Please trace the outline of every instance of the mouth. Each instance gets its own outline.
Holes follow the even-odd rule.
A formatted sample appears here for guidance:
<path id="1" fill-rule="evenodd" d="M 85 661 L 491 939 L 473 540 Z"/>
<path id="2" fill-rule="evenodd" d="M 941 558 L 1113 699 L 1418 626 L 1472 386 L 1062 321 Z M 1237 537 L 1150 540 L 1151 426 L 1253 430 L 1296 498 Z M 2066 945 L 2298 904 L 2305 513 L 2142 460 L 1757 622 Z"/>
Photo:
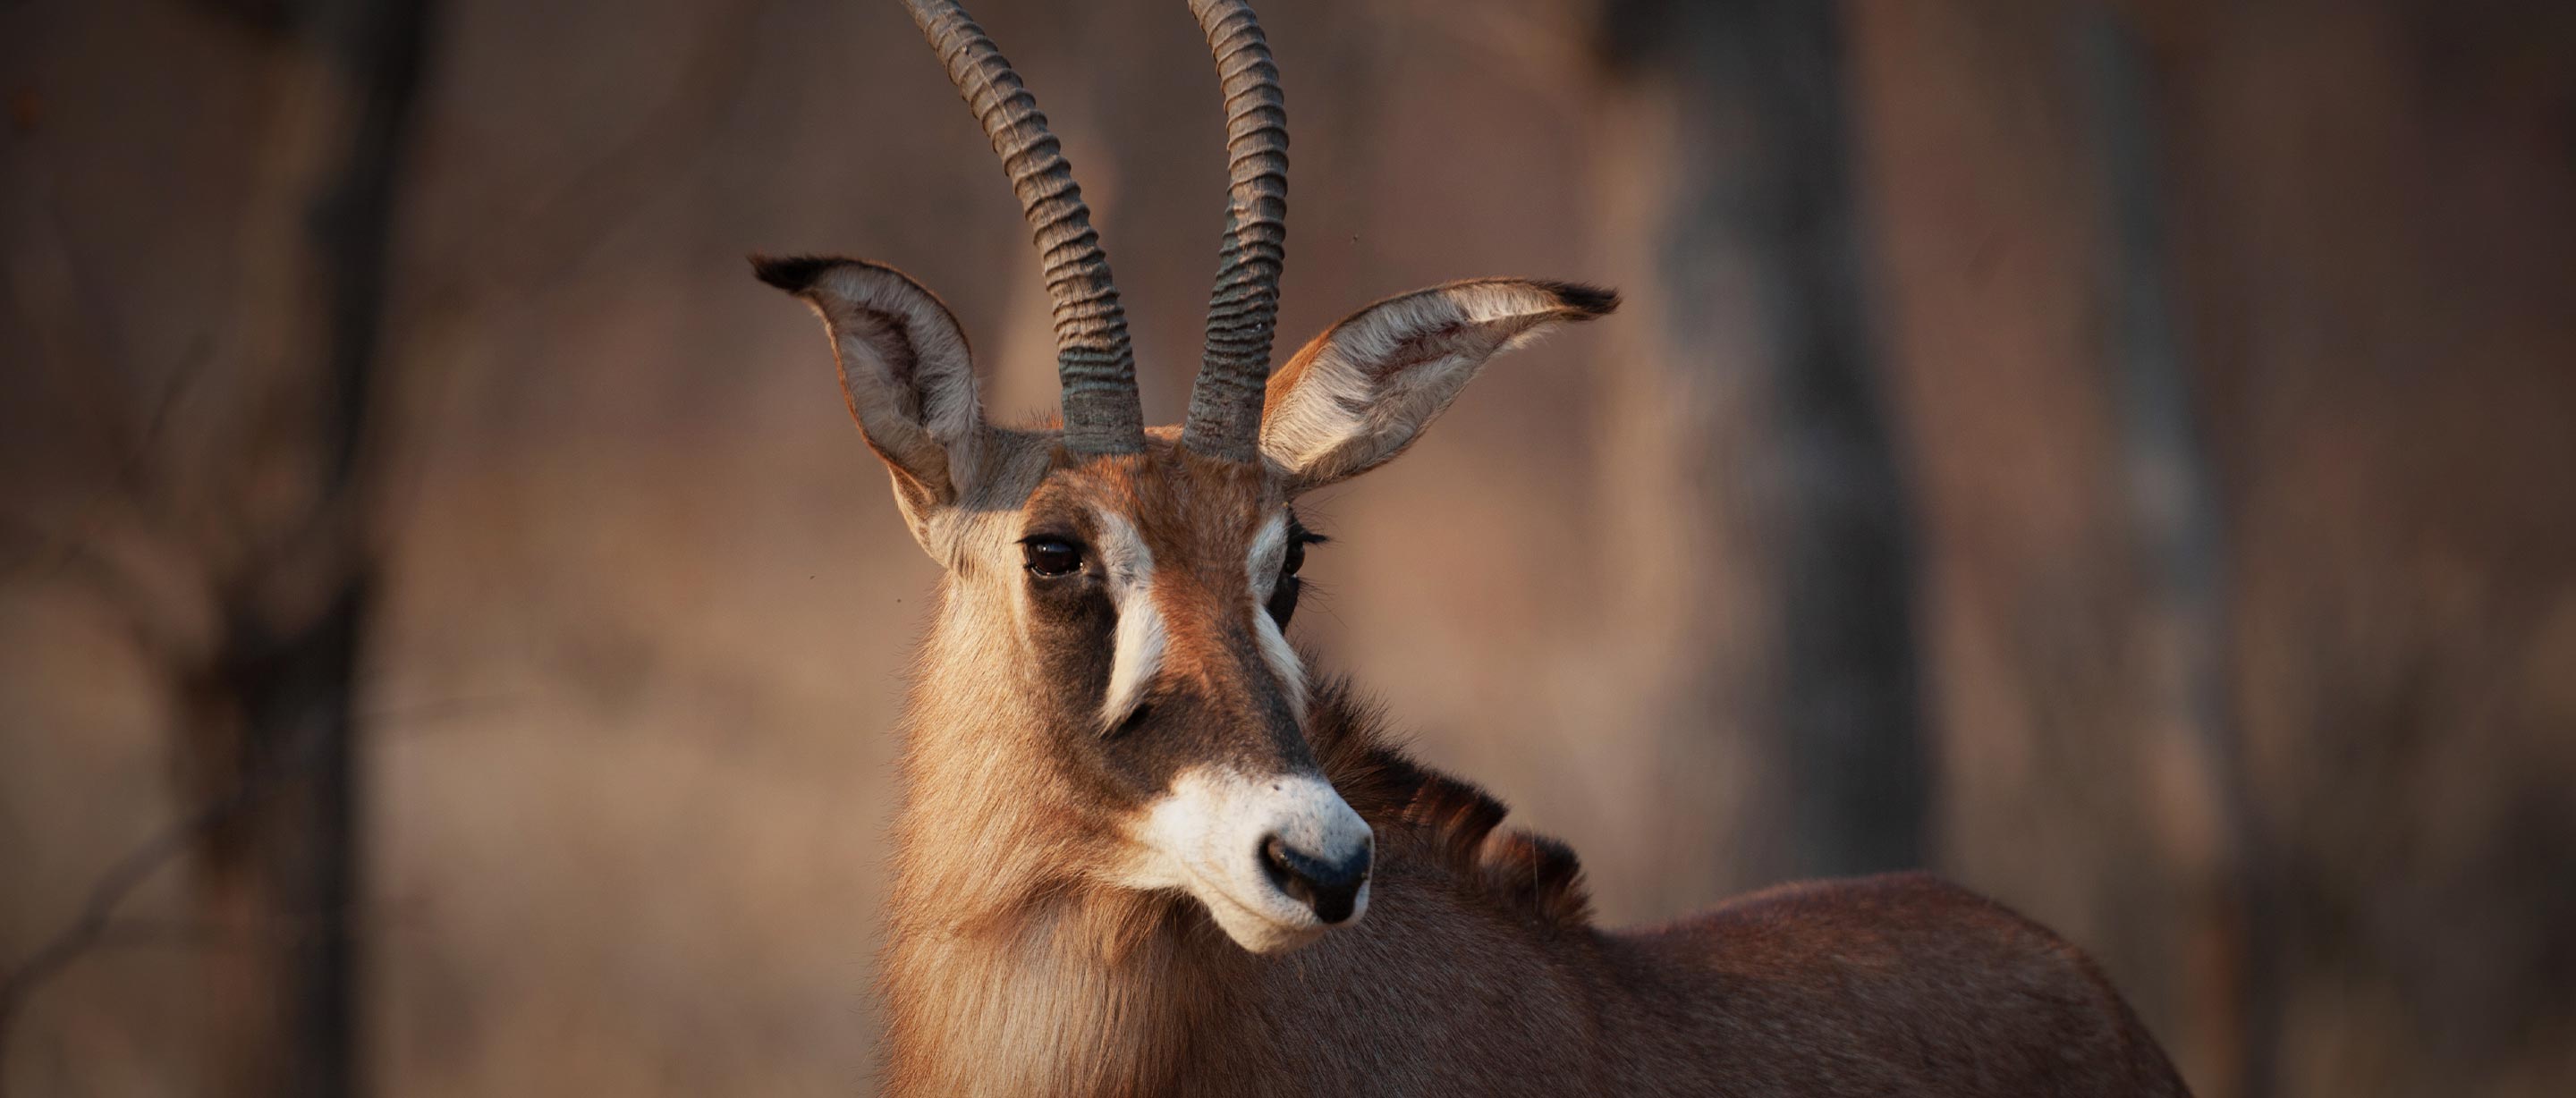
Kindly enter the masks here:
<path id="1" fill-rule="evenodd" d="M 1202 886 L 1189 889 L 1190 893 L 1200 901 L 1220 929 L 1239 946 L 1254 954 L 1273 955 L 1291 951 L 1318 940 L 1330 928 L 1312 913 L 1300 908 L 1284 908 L 1280 905 L 1247 903 L 1222 889 Z"/>

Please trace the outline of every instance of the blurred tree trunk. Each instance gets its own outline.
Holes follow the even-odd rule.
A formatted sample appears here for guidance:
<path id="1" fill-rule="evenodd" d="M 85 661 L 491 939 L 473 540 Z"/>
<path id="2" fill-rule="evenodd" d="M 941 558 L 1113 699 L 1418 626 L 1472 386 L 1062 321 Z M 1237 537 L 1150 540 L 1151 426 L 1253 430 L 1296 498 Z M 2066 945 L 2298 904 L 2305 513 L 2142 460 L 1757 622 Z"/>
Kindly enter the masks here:
<path id="1" fill-rule="evenodd" d="M 2156 727 L 2186 740 L 2170 749 L 2195 761 L 2215 816 L 2213 909 L 2200 912 L 2215 943 L 2203 1005 L 2227 1093 L 2252 1098 L 2270 1094 L 2279 1031 L 2275 951 L 2261 840 L 2250 799 L 2243 748 L 2235 718 L 2223 510 L 2202 437 L 2171 259 L 2160 142 L 2142 47 L 2120 13 L 2098 6 L 2081 16 L 2076 70 L 2089 75 L 2106 221 L 2107 378 L 2121 443 L 2130 534 L 2143 572 L 2138 601 L 2144 621 L 2147 687 Z"/>
<path id="2" fill-rule="evenodd" d="M 1657 587 L 1690 591 L 1691 614 L 1670 654 L 1668 728 L 1690 736 L 1727 710 L 1751 740 L 1740 761 L 1769 775 L 1746 793 L 1756 878 L 1858 873 L 1923 865 L 1932 785 L 1918 717 L 1910 516 L 1891 448 L 1853 230 L 1852 171 L 1840 18 L 1835 6 L 1787 0 L 1703 4 L 1663 0 L 1629 0 L 1606 9 L 1608 57 L 1644 125 L 1645 163 L 1662 172 L 1627 232 L 1644 234 L 1667 312 L 1643 318 L 1652 328 L 1613 432 L 1639 428 L 1662 441 L 1622 448 L 1620 479 L 1652 483 L 1644 507 L 1678 517 L 1649 519 L 1683 531 Z M 1658 432 L 1647 424 L 1679 414 L 1691 420 Z M 1742 634 L 1726 621 L 1750 616 L 1761 624 Z"/>
<path id="3" fill-rule="evenodd" d="M 376 494 L 368 450 L 395 203 L 427 31 L 425 0 L 311 0 L 259 24 L 278 33 L 281 62 L 245 232 L 235 336 L 241 393 L 220 441 L 231 468 L 210 582 L 217 621 L 211 648 L 179 674 L 185 719 L 179 765 L 197 800 L 240 804 L 204 834 L 197 895 L 210 924 L 243 929 L 243 947 L 209 957 L 209 989 L 218 1013 L 208 1065 L 212 1090 L 232 1095 L 343 1096 L 364 1090 L 361 1044 L 364 813 L 360 740 L 354 704 L 371 617 L 379 549 L 372 543 Z"/>
<path id="4" fill-rule="evenodd" d="M 2463 5 L 2407 1 L 2129 4 L 2159 65 L 2147 101 L 2162 121 L 2178 294 L 2192 323 L 2191 365 L 2228 521 L 2226 657 L 2242 703 L 2232 715 L 2259 828 L 2256 978 L 2273 983 L 2248 1084 L 2295 1094 L 2564 1093 L 2576 1059 L 2576 830 L 2576 711 L 2566 686 L 2576 659 L 2576 502 L 2564 471 L 2576 467 L 2576 204 L 2567 122 L 2576 106 L 2576 7 L 2523 0 Z"/>

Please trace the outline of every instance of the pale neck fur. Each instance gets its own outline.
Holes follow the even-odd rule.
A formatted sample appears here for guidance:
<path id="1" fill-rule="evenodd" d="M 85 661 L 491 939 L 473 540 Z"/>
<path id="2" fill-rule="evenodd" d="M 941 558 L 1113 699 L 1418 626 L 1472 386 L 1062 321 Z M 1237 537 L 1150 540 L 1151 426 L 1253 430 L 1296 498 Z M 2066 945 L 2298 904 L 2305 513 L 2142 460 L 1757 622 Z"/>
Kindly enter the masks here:
<path id="1" fill-rule="evenodd" d="M 1074 795 L 1046 765 L 1037 737 L 1052 735 L 1026 706 L 1011 611 L 950 590 L 920 655 L 904 723 L 903 802 L 896 826 L 895 876 L 880 964 L 886 1016 L 885 1078 L 889 1094 L 1144 1093 L 1173 1069 L 1181 1041 L 1204 1021 L 1214 995 L 1180 993 L 1228 964 L 1221 937 L 1202 919 L 1189 919 L 1171 898 L 1115 889 L 1079 876 L 1088 824 L 1068 808 Z"/>

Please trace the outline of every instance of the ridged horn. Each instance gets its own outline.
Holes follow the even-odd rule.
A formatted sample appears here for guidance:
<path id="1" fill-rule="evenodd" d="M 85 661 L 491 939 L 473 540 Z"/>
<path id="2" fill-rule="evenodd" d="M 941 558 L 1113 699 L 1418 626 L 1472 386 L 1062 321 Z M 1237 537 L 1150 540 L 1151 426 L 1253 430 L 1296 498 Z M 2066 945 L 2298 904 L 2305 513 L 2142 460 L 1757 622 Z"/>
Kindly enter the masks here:
<path id="1" fill-rule="evenodd" d="M 913 18 L 983 127 L 1021 203 L 1043 265 L 1058 349 L 1065 446 L 1081 454 L 1136 453 L 1144 447 L 1142 414 L 1126 320 L 1104 251 L 1069 166 L 1033 97 L 984 31 L 954 1 L 906 0 Z"/>
<path id="2" fill-rule="evenodd" d="M 1194 382 L 1181 445 L 1201 455 L 1246 463 L 1255 459 L 1277 313 L 1278 285 L 1284 260 L 1288 136 L 1283 101 L 1270 51 L 1252 9 L 1242 0 L 1191 0 L 1190 5 L 1204 32 L 1217 69 L 1226 116 L 1229 194 L 1219 267 L 1209 305 L 1203 364 Z"/>

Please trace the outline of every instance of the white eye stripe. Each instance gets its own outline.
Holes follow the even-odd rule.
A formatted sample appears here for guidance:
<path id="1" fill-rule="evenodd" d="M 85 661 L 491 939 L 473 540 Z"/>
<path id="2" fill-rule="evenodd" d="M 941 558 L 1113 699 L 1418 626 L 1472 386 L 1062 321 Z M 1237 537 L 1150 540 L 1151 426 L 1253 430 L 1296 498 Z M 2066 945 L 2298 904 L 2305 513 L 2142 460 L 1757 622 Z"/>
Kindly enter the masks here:
<path id="1" fill-rule="evenodd" d="M 1256 634 L 1264 660 L 1278 679 L 1292 713 L 1302 727 L 1306 718 L 1306 686 L 1301 662 L 1276 622 L 1265 610 L 1256 608 L 1253 615 Z"/>
<path id="2" fill-rule="evenodd" d="M 1133 712 L 1160 669 L 1168 632 L 1153 596 L 1153 557 L 1132 524 L 1113 512 L 1101 511 L 1097 513 L 1102 533 L 1100 551 L 1104 579 L 1118 612 L 1110 677 L 1101 714 L 1103 728 L 1115 728 Z"/>
<path id="3" fill-rule="evenodd" d="M 1289 531 L 1285 512 L 1273 516 L 1255 537 L 1248 555 L 1248 577 L 1254 605 L 1254 627 L 1263 657 L 1285 693 L 1293 714 L 1302 725 L 1306 715 L 1306 690 L 1301 662 L 1276 622 L 1264 608 L 1276 589 L 1288 547 Z"/>
<path id="4" fill-rule="evenodd" d="M 1273 592 L 1285 557 L 1288 539 L 1287 517 L 1283 513 L 1274 516 L 1266 523 L 1252 541 L 1247 561 L 1247 575 L 1256 606 L 1266 603 Z"/>
<path id="5" fill-rule="evenodd" d="M 1112 670 L 1101 716 L 1104 728 L 1116 728 L 1136 709 L 1160 668 L 1168 634 L 1161 615 L 1149 597 L 1121 610 L 1116 634 Z"/>
<path id="6" fill-rule="evenodd" d="M 1099 553 L 1104 579 L 1118 612 L 1110 677 L 1101 712 L 1102 728 L 1115 728 L 1136 710 L 1160 669 L 1168 643 L 1168 629 L 1154 597 L 1154 560 L 1132 523 L 1106 510 L 1096 512 L 1101 532 Z M 1302 723 L 1306 716 L 1307 693 L 1302 664 L 1276 623 L 1263 608 L 1272 594 L 1288 548 L 1289 530 L 1284 512 L 1271 518 L 1255 537 L 1247 558 L 1247 578 L 1253 603 L 1253 627 L 1262 658 L 1278 682 L 1295 718 Z"/>
<path id="7" fill-rule="evenodd" d="M 1130 598 L 1143 594 L 1150 588 L 1155 564 L 1151 551 L 1135 527 L 1123 516 L 1109 510 L 1095 510 L 1102 536 L 1097 551 L 1112 597 L 1123 606 Z"/>

